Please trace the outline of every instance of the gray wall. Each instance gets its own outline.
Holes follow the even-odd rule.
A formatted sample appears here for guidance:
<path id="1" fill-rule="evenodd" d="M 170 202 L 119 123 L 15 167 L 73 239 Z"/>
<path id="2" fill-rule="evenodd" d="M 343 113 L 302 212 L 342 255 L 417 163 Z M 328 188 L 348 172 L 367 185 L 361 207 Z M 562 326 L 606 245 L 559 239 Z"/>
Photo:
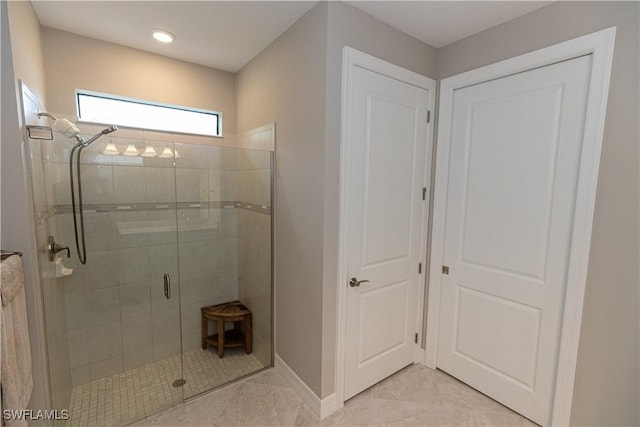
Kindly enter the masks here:
<path id="1" fill-rule="evenodd" d="M 313 8 L 240 71 L 237 78 L 238 133 L 272 122 L 276 122 L 275 209 L 275 288 L 276 352 L 316 394 L 320 394 L 322 315 L 322 256 L 324 153 L 324 124 L 326 24 L 326 3 L 321 3 Z"/>
<path id="2" fill-rule="evenodd" d="M 435 75 L 435 49 L 343 3 L 330 2 L 319 4 L 239 72 L 237 80 L 238 132 L 275 120 L 277 129 L 275 213 L 276 217 L 276 352 L 319 397 L 326 397 L 335 391 L 336 292 L 339 204 L 339 167 L 342 49 L 346 44 L 424 75 Z"/>
<path id="3" fill-rule="evenodd" d="M 639 190 L 639 89 L 639 6 L 638 2 L 564 2 L 553 4 L 438 50 L 437 63 L 438 77 L 442 78 L 612 26 L 618 26 L 598 185 L 592 241 L 571 420 L 571 425 L 639 425 L 639 305 Z"/>
<path id="4" fill-rule="evenodd" d="M 322 390 L 321 397 L 326 397 L 335 391 L 335 370 L 336 312 L 337 290 L 336 286 L 337 270 L 339 207 L 341 96 L 342 52 L 344 46 L 349 46 L 426 76 L 435 78 L 436 52 L 434 48 L 342 2 L 329 2 L 328 6 L 326 71 L 327 75 L 326 104 L 326 136 L 324 152 L 324 214 L 323 311 L 322 316 L 323 326 L 322 349 L 323 358 L 322 373 Z"/>
<path id="5" fill-rule="evenodd" d="M 39 25 L 29 2 L 1 2 L 2 24 L 1 45 L 2 63 L 2 89 L 0 157 L 1 161 L 1 203 L 2 208 L 1 229 L 1 247 L 7 250 L 17 250 L 23 252 L 23 265 L 25 274 L 27 307 L 32 355 L 32 362 L 34 385 L 30 405 L 31 409 L 40 409 L 48 407 L 48 391 L 47 391 L 43 341 L 44 338 L 40 321 L 42 314 L 40 303 L 38 265 L 33 217 L 33 203 L 28 185 L 23 140 L 23 130 L 18 116 L 17 80 L 22 79 L 41 101 L 44 93 Z"/>
<path id="6" fill-rule="evenodd" d="M 44 100 L 46 94 L 45 85 L 41 31 L 41 27 L 30 2 L 8 2 L 8 13 L 10 26 L 11 40 L 11 44 L 13 52 L 13 68 L 15 71 L 15 77 L 26 82 L 31 90 L 39 100 Z"/>
<path id="7" fill-rule="evenodd" d="M 236 133 L 235 74 L 198 65 L 54 29 L 43 27 L 42 32 L 44 59 L 44 73 L 47 92 L 47 107 L 51 112 L 76 115 L 75 89 L 83 89 L 153 101 L 218 111 L 223 113 L 223 131 L 226 136 Z M 153 3 L 149 3 L 149 8 L 153 7 Z"/>

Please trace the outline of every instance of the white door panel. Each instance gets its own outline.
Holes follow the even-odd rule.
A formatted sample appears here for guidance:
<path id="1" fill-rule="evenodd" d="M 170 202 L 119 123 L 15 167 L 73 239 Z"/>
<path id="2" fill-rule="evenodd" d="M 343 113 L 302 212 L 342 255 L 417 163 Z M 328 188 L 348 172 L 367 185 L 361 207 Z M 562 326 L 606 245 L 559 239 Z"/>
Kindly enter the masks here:
<path id="1" fill-rule="evenodd" d="M 427 136 L 427 113 L 429 94 L 427 90 L 357 67 L 354 71 L 352 93 L 349 179 L 350 183 L 348 253 L 347 269 L 349 278 L 369 281 L 347 290 L 345 381 L 345 398 L 349 398 L 414 361 L 418 287 L 418 267 L 420 251 L 423 210 L 422 189 L 424 185 Z"/>
<path id="2" fill-rule="evenodd" d="M 378 356 L 393 350 L 405 344 L 406 340 L 405 332 L 407 328 L 405 316 L 388 316 L 384 313 L 401 313 L 406 309 L 408 292 L 408 283 L 405 281 L 368 290 L 363 290 L 360 294 L 360 318 L 358 324 L 361 333 L 358 348 L 358 360 L 360 364 L 367 364 Z"/>
<path id="3" fill-rule="evenodd" d="M 550 420 L 569 257 L 591 63 L 590 55 L 456 90 L 454 96 L 445 235 L 444 264 L 449 267 L 449 275 L 443 275 L 440 327 L 437 362 L 439 367 L 538 423 L 547 424 Z"/>

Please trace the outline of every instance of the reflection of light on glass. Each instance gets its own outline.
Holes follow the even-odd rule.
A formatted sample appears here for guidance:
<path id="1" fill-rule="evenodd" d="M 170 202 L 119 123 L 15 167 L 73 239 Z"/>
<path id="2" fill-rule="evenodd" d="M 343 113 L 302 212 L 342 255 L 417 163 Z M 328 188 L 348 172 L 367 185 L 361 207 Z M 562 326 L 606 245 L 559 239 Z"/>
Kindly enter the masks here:
<path id="1" fill-rule="evenodd" d="M 172 151 L 169 147 L 165 147 L 163 151 L 159 156 L 161 158 L 171 158 L 174 156 Z"/>
<path id="2" fill-rule="evenodd" d="M 156 151 L 154 150 L 152 146 L 147 146 L 144 151 L 141 155 L 143 157 L 155 157 L 158 155 Z"/>
<path id="3" fill-rule="evenodd" d="M 181 157 L 178 152 L 177 149 L 177 147 L 174 151 L 175 158 L 179 158 Z"/>
<path id="4" fill-rule="evenodd" d="M 120 154 L 118 150 L 114 144 L 112 143 L 108 143 L 108 144 L 104 150 L 103 153 L 105 155 L 118 155 Z"/>
<path id="5" fill-rule="evenodd" d="M 133 144 L 129 144 L 123 154 L 125 156 L 138 156 L 139 154 L 134 145 Z"/>

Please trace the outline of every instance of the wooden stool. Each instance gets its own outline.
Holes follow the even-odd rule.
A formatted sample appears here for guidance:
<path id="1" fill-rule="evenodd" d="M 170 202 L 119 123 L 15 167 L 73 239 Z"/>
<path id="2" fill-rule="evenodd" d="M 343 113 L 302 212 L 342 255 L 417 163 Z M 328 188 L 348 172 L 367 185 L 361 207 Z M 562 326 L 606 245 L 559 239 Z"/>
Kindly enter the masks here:
<path id="1" fill-rule="evenodd" d="M 238 301 L 232 301 L 230 302 L 201 308 L 202 320 L 202 348 L 206 349 L 208 345 L 212 345 L 217 346 L 218 354 L 220 358 L 224 357 L 224 349 L 227 348 L 244 346 L 247 354 L 252 353 L 252 314 L 250 310 Z M 218 333 L 210 336 L 208 334 L 208 320 L 216 320 Z M 225 332 L 225 322 L 234 322 L 234 329 Z"/>

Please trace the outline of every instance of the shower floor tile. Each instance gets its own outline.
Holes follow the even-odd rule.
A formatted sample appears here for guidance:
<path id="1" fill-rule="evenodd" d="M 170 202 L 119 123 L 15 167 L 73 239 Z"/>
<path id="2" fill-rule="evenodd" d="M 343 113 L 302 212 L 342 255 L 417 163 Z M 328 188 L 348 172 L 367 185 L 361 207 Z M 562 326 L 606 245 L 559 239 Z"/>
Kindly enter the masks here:
<path id="1" fill-rule="evenodd" d="M 70 418 L 66 425 L 71 427 L 102 426 L 120 426 L 153 414 L 182 402 L 183 397 L 188 398 L 263 368 L 257 359 L 251 354 L 247 355 L 243 349 L 226 349 L 224 358 L 220 359 L 212 349 L 202 350 L 198 349 L 183 354 L 184 374 L 181 373 L 181 359 L 178 355 L 150 364 L 81 385 L 73 388 L 71 396 L 70 411 Z M 187 383 L 182 387 L 173 387 L 173 382 L 183 376 Z"/>

